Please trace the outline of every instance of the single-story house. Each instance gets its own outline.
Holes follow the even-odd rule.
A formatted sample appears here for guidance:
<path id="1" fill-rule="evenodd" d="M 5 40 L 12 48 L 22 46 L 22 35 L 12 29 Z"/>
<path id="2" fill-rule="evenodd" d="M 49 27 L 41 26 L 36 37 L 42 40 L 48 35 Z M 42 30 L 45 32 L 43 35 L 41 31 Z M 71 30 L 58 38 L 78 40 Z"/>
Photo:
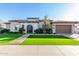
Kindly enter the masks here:
<path id="1" fill-rule="evenodd" d="M 37 18 L 31 17 L 29 18 L 26 19 L 28 20 L 11 20 L 7 23 L 4 24 L 6 24 L 6 28 L 9 29 L 10 29 L 11 32 L 18 32 L 19 28 L 23 26 L 24 26 L 25 32 L 26 33 L 34 33 L 34 30 L 38 28 L 42 28 L 44 23 L 44 19 L 47 19 L 45 18 L 41 20 L 40 19 L 36 17 Z M 52 21 L 51 19 L 51 23 L 52 23 L 50 27 L 51 28 L 52 28 L 53 33 L 61 34 L 64 33 L 68 34 L 75 33 L 79 33 L 79 22 L 77 21 Z"/>

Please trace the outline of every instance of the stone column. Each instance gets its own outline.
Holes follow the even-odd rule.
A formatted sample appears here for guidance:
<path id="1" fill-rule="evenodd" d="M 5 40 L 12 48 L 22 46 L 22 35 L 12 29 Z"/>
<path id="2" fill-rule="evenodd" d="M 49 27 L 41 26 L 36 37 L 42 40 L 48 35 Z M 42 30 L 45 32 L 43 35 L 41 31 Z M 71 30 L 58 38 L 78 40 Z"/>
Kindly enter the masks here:
<path id="1" fill-rule="evenodd" d="M 75 28 L 73 23 L 72 25 L 72 29 L 71 27 L 72 33 L 73 35 L 75 32 Z"/>
<path id="2" fill-rule="evenodd" d="M 52 28 L 53 33 L 56 33 L 56 25 L 53 25 Z"/>

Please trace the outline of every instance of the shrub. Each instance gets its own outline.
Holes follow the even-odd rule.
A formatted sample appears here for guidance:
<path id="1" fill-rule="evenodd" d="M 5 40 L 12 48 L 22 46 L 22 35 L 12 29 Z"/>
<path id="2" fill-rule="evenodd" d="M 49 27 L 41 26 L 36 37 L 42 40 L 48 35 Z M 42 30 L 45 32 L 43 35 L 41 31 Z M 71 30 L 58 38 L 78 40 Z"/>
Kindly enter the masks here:
<path id="1" fill-rule="evenodd" d="M 48 28 L 50 29 L 46 29 L 46 33 L 48 34 L 52 34 L 52 29 Z"/>
<path id="2" fill-rule="evenodd" d="M 10 32 L 8 33 L 18 34 L 20 32 Z"/>
<path id="3" fill-rule="evenodd" d="M 24 28 L 19 28 L 19 32 L 20 34 L 24 34 L 25 30 Z"/>
<path id="4" fill-rule="evenodd" d="M 11 31 L 8 29 L 2 29 L 0 32 L 1 33 L 9 33 Z"/>
<path id="5" fill-rule="evenodd" d="M 38 34 L 42 34 L 43 33 L 43 29 L 41 28 L 37 29 L 34 31 L 34 32 Z"/>
<path id="6" fill-rule="evenodd" d="M 46 34 L 52 34 L 52 29 L 48 28 L 50 29 L 47 29 L 43 30 L 45 29 L 40 28 L 38 30 L 37 28 L 34 32 L 38 34 L 43 34 L 45 30 L 45 35 Z"/>

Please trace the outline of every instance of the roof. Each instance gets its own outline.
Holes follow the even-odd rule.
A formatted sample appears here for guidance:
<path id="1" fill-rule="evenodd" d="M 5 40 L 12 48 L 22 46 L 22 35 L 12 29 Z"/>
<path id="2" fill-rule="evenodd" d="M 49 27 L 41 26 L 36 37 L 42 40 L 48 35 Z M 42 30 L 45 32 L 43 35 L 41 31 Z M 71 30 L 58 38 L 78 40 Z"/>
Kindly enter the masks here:
<path id="1" fill-rule="evenodd" d="M 5 22 L 7 23 L 3 23 L 6 24 L 10 24 L 10 22 Z"/>
<path id="2" fill-rule="evenodd" d="M 27 19 L 39 19 L 39 17 L 27 17 Z"/>
<path id="3" fill-rule="evenodd" d="M 25 22 L 27 20 L 11 20 L 8 22 Z"/>
<path id="4" fill-rule="evenodd" d="M 31 21 L 27 20 L 10 20 L 9 23 L 11 22 L 15 22 L 24 23 L 34 23 L 43 22 L 45 20 L 41 19 L 43 20 L 29 20 Z M 52 24 L 53 23 L 79 23 L 79 21 L 54 21 L 50 20 Z M 33 18 L 28 18 L 31 19 L 35 19 Z M 37 18 L 36 17 L 36 19 L 37 19 Z"/>
<path id="5" fill-rule="evenodd" d="M 79 21 L 54 21 L 51 23 L 79 23 Z"/>
<path id="6" fill-rule="evenodd" d="M 38 23 L 40 21 L 36 20 L 37 21 L 30 20 L 32 21 L 24 20 L 11 20 L 8 22 L 14 22 L 25 23 Z"/>

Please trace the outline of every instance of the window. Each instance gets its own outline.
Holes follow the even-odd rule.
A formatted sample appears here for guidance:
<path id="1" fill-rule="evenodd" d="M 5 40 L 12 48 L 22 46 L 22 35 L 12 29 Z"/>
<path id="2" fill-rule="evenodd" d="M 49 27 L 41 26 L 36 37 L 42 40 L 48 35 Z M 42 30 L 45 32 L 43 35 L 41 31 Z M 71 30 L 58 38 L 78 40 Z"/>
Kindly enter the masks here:
<path id="1" fill-rule="evenodd" d="M 17 30 L 17 27 L 15 27 L 15 30 Z"/>

